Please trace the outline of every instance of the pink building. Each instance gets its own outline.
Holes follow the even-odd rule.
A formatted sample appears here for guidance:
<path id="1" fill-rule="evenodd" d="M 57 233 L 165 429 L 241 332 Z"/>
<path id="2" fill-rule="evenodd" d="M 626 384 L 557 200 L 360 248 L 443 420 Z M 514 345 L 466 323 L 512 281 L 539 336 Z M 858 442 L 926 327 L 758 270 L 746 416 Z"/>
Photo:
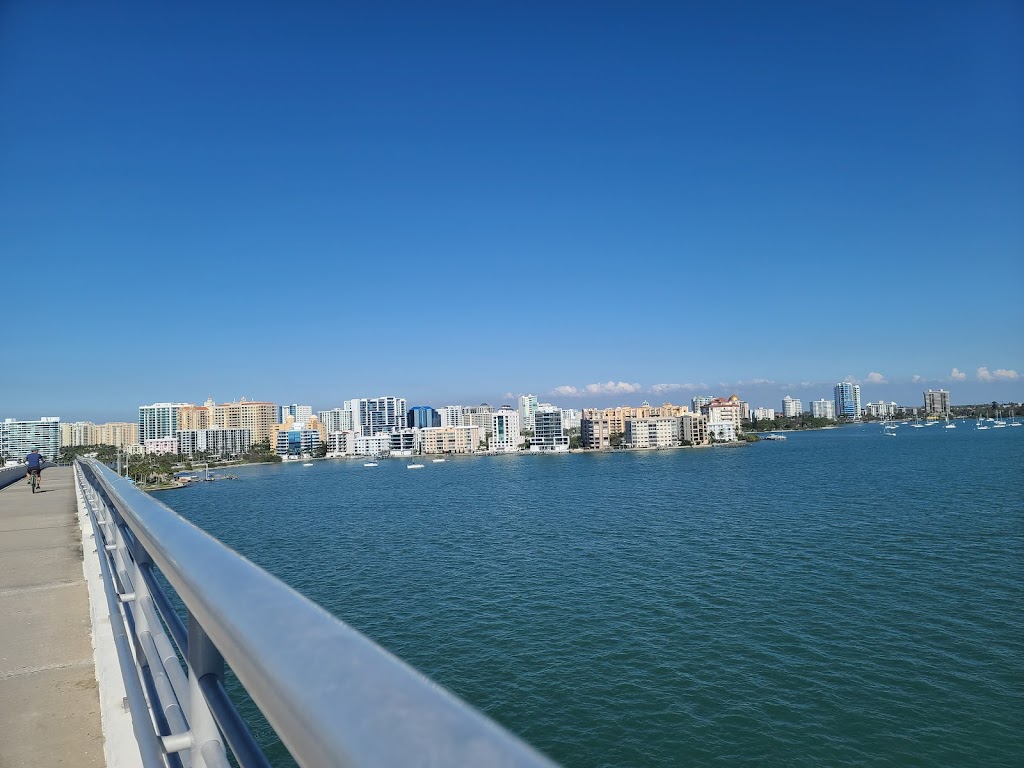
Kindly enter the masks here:
<path id="1" fill-rule="evenodd" d="M 145 454 L 175 454 L 179 453 L 178 441 L 177 438 L 168 437 L 166 438 L 153 438 L 145 440 Z"/>

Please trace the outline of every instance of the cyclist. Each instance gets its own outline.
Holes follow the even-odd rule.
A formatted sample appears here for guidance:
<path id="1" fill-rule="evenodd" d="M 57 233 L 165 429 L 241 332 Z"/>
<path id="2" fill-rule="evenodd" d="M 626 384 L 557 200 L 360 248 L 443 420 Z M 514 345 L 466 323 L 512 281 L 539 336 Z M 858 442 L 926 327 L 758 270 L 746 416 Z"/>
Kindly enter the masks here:
<path id="1" fill-rule="evenodd" d="M 32 481 L 31 475 L 36 474 L 36 486 L 37 490 L 41 489 L 41 477 L 43 458 L 36 447 L 26 458 L 27 466 L 27 470 L 26 477 L 30 485 Z"/>

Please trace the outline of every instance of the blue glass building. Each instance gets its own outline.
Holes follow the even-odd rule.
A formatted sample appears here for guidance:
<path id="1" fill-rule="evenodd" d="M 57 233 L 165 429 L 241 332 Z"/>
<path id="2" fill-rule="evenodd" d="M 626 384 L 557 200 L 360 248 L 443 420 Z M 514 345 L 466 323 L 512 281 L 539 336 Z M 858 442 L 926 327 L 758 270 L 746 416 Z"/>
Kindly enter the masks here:
<path id="1" fill-rule="evenodd" d="M 429 406 L 414 406 L 407 411 L 407 427 L 412 428 L 420 428 L 441 427 L 441 422 L 440 415 L 436 410 Z"/>

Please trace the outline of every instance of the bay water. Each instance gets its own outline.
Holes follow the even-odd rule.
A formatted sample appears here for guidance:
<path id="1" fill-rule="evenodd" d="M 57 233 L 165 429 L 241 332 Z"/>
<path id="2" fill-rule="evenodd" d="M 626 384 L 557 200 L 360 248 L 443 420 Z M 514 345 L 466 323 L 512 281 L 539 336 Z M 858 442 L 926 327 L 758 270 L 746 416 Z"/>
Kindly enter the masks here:
<path id="1" fill-rule="evenodd" d="M 558 455 L 457 457 L 410 472 L 399 458 L 366 469 L 361 459 L 239 468 L 239 481 L 207 483 L 158 495 L 162 501 L 566 766 L 756 765 L 761 766 L 1020 766 L 1024 758 L 1024 428 L 977 431 L 963 421 L 956 430 L 901 427 L 891 439 L 875 424 L 789 434 L 786 441 L 716 448 Z M 275 765 L 291 764 L 277 738 L 253 716 L 256 731 Z"/>

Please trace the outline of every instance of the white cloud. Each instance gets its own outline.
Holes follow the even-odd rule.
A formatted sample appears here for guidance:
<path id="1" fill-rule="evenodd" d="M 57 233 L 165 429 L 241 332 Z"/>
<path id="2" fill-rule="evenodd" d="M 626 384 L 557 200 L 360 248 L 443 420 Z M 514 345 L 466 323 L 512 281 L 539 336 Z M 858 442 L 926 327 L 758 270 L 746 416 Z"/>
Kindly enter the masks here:
<path id="1" fill-rule="evenodd" d="M 912 382 L 914 383 L 918 383 L 924 380 L 923 379 L 920 375 L 915 374 L 912 378 Z"/>
<path id="2" fill-rule="evenodd" d="M 967 374 L 954 367 L 951 372 L 950 375 L 952 379 L 958 381 L 962 381 L 967 378 Z"/>
<path id="3" fill-rule="evenodd" d="M 610 381 L 603 383 L 588 384 L 584 389 L 587 394 L 631 394 L 641 391 L 641 385 L 637 383 L 620 382 Z"/>
<path id="4" fill-rule="evenodd" d="M 1011 369 L 998 369 L 990 372 L 987 367 L 983 366 L 978 368 L 976 374 L 978 381 L 985 382 L 992 382 L 998 380 L 1015 380 L 1019 378 L 1018 371 Z"/>
<path id="5" fill-rule="evenodd" d="M 517 397 L 514 393 L 508 392 L 507 391 L 504 395 L 503 399 L 507 401 L 515 399 Z"/>
<path id="6" fill-rule="evenodd" d="M 702 383 L 667 383 L 665 384 L 656 384 L 651 386 L 649 391 L 654 394 L 663 394 L 680 391 L 695 391 L 708 388 Z"/>
<path id="7" fill-rule="evenodd" d="M 886 383 L 886 378 L 881 373 L 875 372 L 869 372 L 869 373 L 866 379 L 867 383 L 877 384 Z"/>
<path id="8" fill-rule="evenodd" d="M 550 394 L 558 396 L 578 396 L 582 393 L 576 387 L 568 385 L 562 385 L 553 389 Z"/>
<path id="9" fill-rule="evenodd" d="M 552 390 L 550 394 L 554 396 L 573 397 L 579 397 L 591 395 L 624 394 L 631 394 L 643 391 L 640 384 L 620 381 L 616 382 L 611 380 L 607 382 L 589 384 L 582 387 L 578 387 L 570 385 L 562 385 Z"/>
<path id="10" fill-rule="evenodd" d="M 843 381 L 847 383 L 856 384 L 860 384 L 860 380 L 855 377 L 851 374 L 844 377 Z"/>

